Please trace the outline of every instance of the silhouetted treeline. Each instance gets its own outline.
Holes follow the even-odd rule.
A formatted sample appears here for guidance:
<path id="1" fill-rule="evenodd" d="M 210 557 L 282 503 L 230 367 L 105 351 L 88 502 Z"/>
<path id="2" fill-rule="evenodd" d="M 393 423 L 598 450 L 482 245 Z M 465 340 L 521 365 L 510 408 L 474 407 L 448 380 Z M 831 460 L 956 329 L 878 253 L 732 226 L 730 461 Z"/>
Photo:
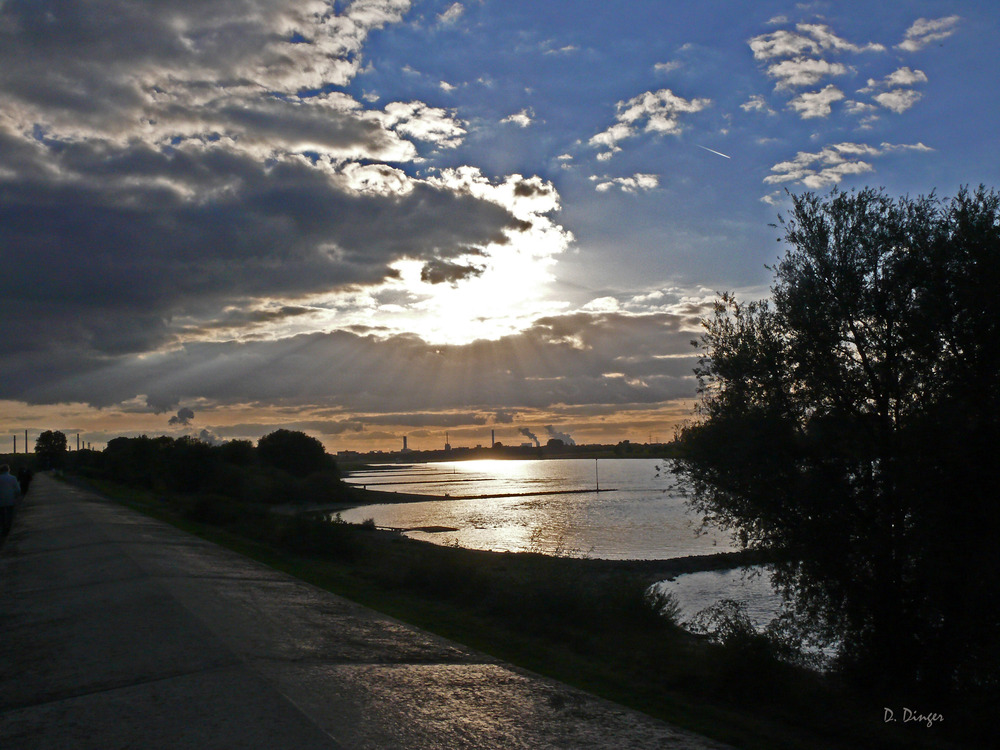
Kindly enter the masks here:
<path id="1" fill-rule="evenodd" d="M 336 502 L 343 499 L 347 488 L 341 481 L 335 458 L 326 453 L 320 442 L 300 432 L 279 430 L 261 438 L 257 446 L 246 440 L 235 440 L 214 446 L 190 437 L 172 438 L 164 436 L 154 437 L 116 438 L 110 441 L 104 451 L 75 451 L 68 455 L 69 468 L 82 477 L 108 480 L 156 492 L 209 496 L 247 503 L 262 504 Z"/>

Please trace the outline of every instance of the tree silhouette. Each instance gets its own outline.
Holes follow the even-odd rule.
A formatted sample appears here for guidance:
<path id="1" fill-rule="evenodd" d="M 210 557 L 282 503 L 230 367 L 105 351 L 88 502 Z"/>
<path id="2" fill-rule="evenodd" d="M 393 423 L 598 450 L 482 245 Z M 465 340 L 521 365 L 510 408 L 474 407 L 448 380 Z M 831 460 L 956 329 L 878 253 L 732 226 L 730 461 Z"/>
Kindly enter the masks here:
<path id="1" fill-rule="evenodd" d="M 35 447 L 35 452 L 43 468 L 53 468 L 61 465 L 63 457 L 67 451 L 67 438 L 63 432 L 47 430 L 41 433 L 36 440 Z"/>
<path id="2" fill-rule="evenodd" d="M 771 301 L 742 302 L 723 294 L 700 342 L 698 419 L 678 434 L 684 452 L 674 468 L 694 489 L 693 505 L 716 523 L 734 530 L 745 545 L 777 554 L 776 580 L 802 628 L 839 646 L 841 665 L 859 675 L 884 674 L 887 682 L 932 688 L 995 689 L 1000 679 L 1000 585 L 997 581 L 1000 516 L 996 502 L 997 463 L 991 457 L 1000 436 L 1000 320 L 994 300 L 1000 277 L 1000 196 L 981 188 L 973 194 L 964 189 L 948 203 L 929 198 L 894 200 L 879 191 L 794 196 L 791 220 L 783 223 L 788 250 L 776 269 Z"/>
<path id="3" fill-rule="evenodd" d="M 318 440 L 302 432 L 280 429 L 262 437 L 258 442 L 258 456 L 262 462 L 297 476 L 305 476 L 323 468 L 328 458 L 323 444 Z"/>

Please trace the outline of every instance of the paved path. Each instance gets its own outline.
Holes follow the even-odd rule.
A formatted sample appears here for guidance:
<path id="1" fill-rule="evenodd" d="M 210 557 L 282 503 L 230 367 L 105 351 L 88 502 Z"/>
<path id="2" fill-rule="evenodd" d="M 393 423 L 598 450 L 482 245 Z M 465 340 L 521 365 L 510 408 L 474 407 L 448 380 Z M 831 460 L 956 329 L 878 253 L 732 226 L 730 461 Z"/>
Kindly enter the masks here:
<path id="1" fill-rule="evenodd" d="M 328 593 L 87 492 L 38 476 L 0 555 L 0 748 L 207 749 L 420 748 L 676 748 L 704 750 L 721 746 L 590 695 L 499 662 Z"/>

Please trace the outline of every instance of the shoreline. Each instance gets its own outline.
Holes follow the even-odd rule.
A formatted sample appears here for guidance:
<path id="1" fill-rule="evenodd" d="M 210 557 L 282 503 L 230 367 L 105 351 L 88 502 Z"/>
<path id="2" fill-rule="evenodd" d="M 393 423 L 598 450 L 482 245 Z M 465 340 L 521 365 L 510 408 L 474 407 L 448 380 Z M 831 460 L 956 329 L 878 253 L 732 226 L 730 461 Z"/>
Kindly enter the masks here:
<path id="1" fill-rule="evenodd" d="M 385 490 L 371 490 L 366 487 L 359 488 L 355 485 L 349 485 L 354 490 L 358 490 L 365 493 L 372 493 L 380 497 L 397 498 L 401 499 L 383 499 L 376 502 L 365 502 L 360 505 L 401 503 L 427 501 L 431 502 L 457 500 L 489 499 L 544 496 L 553 495 L 582 494 L 613 492 L 619 491 L 615 488 L 598 488 L 559 490 L 548 490 L 524 492 L 489 493 L 465 495 L 427 495 L 412 493 L 401 493 Z"/>
<path id="2" fill-rule="evenodd" d="M 722 571 L 764 564 L 770 561 L 767 555 L 757 550 L 737 550 L 700 555 L 690 555 L 672 558 L 642 559 L 571 558 L 596 573 L 621 572 L 636 574 L 650 583 L 673 579 L 680 575 L 699 572 Z M 523 493 L 509 493 L 497 495 L 453 496 L 427 495 L 367 489 L 351 486 L 351 494 L 357 499 L 353 501 L 319 506 L 294 508 L 293 512 L 305 515 L 320 514 L 331 514 L 368 505 L 444 501 L 466 499 L 484 499 L 492 497 L 514 497 L 592 492 L 596 490 L 572 490 Z M 503 552 L 465 548 L 467 552 L 488 555 L 538 555 L 556 557 L 534 552 Z M 396 530 L 377 530 L 376 533 L 398 535 L 408 531 L 421 529 L 400 529 Z M 429 544 L 434 542 L 413 539 L 412 541 Z"/>

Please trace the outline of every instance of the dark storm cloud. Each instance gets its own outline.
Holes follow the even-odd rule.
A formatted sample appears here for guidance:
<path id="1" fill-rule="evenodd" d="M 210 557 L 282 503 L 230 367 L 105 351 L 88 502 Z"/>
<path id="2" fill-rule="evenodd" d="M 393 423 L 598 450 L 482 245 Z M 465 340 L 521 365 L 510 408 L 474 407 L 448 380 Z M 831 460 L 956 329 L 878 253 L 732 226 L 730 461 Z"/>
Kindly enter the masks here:
<path id="1" fill-rule="evenodd" d="M 279 322 L 313 314 L 318 312 L 317 308 L 284 305 L 275 309 L 240 310 L 232 309 L 226 310 L 220 319 L 195 327 L 185 329 L 185 333 L 205 333 L 213 330 L 248 327 L 253 325 Z"/>
<path id="2" fill-rule="evenodd" d="M 0 241 L 6 265 L 0 283 L 5 355 L 0 361 L 0 397 L 36 404 L 69 403 L 168 414 L 182 426 L 195 415 L 181 404 L 198 404 L 200 417 L 227 405 L 330 416 L 293 423 L 329 436 L 390 424 L 439 427 L 512 423 L 516 412 L 588 404 L 652 404 L 690 394 L 693 387 L 686 358 L 660 358 L 689 352 L 685 319 L 675 315 L 579 314 L 544 318 L 520 334 L 459 346 L 430 346 L 414 335 L 387 336 L 381 323 L 266 340 L 283 322 L 300 331 L 315 308 L 330 322 L 338 308 L 311 297 L 349 289 L 379 306 L 408 308 L 422 301 L 406 288 L 365 290 L 399 274 L 397 261 L 419 263 L 424 282 L 460 284 L 481 272 L 476 260 L 498 246 L 520 253 L 521 233 L 532 234 L 527 250 L 546 262 L 572 239 L 547 216 L 560 205 L 554 186 L 536 177 L 508 176 L 492 182 L 473 166 L 415 172 L 426 150 L 434 153 L 457 146 L 467 131 L 453 113 L 412 100 L 370 109 L 341 90 L 358 71 L 367 34 L 402 18 L 410 1 L 184 0 L 138 3 L 121 0 L 0 0 Z M 264 434 L 284 424 L 211 427 L 220 436 Z M 230 329 L 233 341 L 191 341 Z"/>
<path id="3" fill-rule="evenodd" d="M 342 331 L 299 335 L 275 341 L 190 343 L 177 350 L 136 359 L 128 357 L 81 358 L 81 367 L 70 352 L 48 363 L 47 353 L 0 360 L 1 396 L 35 403 L 84 402 L 104 407 L 144 397 L 152 409 L 177 408 L 177 404 L 198 398 L 215 405 L 268 403 L 297 408 L 338 408 L 348 412 L 390 415 L 370 421 L 390 424 L 398 415 L 446 411 L 465 414 L 466 424 L 487 424 L 491 413 L 502 424 L 514 411 L 586 404 L 652 404 L 693 395 L 695 355 L 678 317 L 664 313 L 640 316 L 606 313 L 546 317 L 527 331 L 495 341 L 482 341 L 460 346 L 431 346 L 412 335 L 381 339 Z M 448 426 L 450 417 L 433 416 L 435 426 Z"/>
<path id="4" fill-rule="evenodd" d="M 483 267 L 440 260 L 432 260 L 425 264 L 421 272 L 421 280 L 430 284 L 453 283 L 472 277 L 482 275 Z"/>
<path id="5" fill-rule="evenodd" d="M 40 330 L 53 339 L 89 341 L 100 351 L 144 350 L 163 342 L 170 317 L 210 302 L 220 305 L 247 298 L 322 292 L 346 285 L 378 282 L 391 273 L 387 265 L 402 256 L 431 259 L 465 252 L 468 245 L 486 241 L 508 223 L 511 217 L 497 205 L 421 184 L 409 194 L 392 200 L 340 191 L 312 166 L 294 161 L 264 167 L 237 153 L 216 150 L 196 160 L 189 154 L 148 152 L 132 155 L 144 172 L 158 173 L 152 164 L 161 164 L 161 176 L 191 175 L 193 183 L 218 181 L 233 187 L 201 200 L 189 201 L 156 184 L 135 185 L 126 193 L 118 177 L 95 176 L 66 185 L 0 179 L 0 237 L 11 272 L 0 277 L 0 290 L 6 319 L 17 319 L 19 311 L 74 323 L 46 325 Z M 143 173 L 133 168 L 122 172 L 133 180 Z M 108 325 L 109 319 L 129 321 L 123 328 Z"/>
<path id="6" fill-rule="evenodd" d="M 0 243 L 9 272 L 0 277 L 0 308 L 11 353 L 50 348 L 78 350 L 74 371 L 96 366 L 88 357 L 147 352 L 172 342 L 178 332 L 218 327 L 226 306 L 255 310 L 255 300 L 288 298 L 379 282 L 395 274 L 389 265 L 405 256 L 447 271 L 450 260 L 523 228 L 523 221 L 498 205 L 444 185 L 411 178 L 377 161 L 409 162 L 419 155 L 410 137 L 452 146 L 465 130 L 446 112 L 413 102 L 371 111 L 341 92 L 306 95 L 303 91 L 346 84 L 357 71 L 360 50 L 370 30 L 400 19 L 410 4 L 405 0 L 356 0 L 352 3 L 303 4 L 294 0 L 136 3 L 11 0 L 0 4 Z"/>
<path id="7" fill-rule="evenodd" d="M 514 194 L 520 197 L 548 197 L 552 195 L 553 191 L 552 187 L 544 184 L 539 181 L 526 180 L 517 184 L 514 190 Z"/>
<path id="8" fill-rule="evenodd" d="M 406 0 L 363 0 L 349 3 L 338 15 L 316 3 L 292 2 L 288 0 L 173 0 L 139 4 L 118 0 L 8 0 L 0 6 L 0 33 L 5 33 L 5 61 L 16 61 L 19 69 L 34 73 L 30 79 L 20 79 L 17 91 L 28 100 L 81 112 L 98 112 L 109 102 L 126 106 L 145 89 L 161 92 L 156 74 L 166 69 L 175 80 L 206 81 L 227 85 L 252 82 L 266 85 L 269 90 L 297 90 L 304 87 L 346 83 L 357 69 L 357 54 L 369 31 L 399 19 L 411 4 Z M 308 43 L 294 44 L 296 34 Z M 52 60 L 60 61 L 59 69 L 51 69 Z"/>

